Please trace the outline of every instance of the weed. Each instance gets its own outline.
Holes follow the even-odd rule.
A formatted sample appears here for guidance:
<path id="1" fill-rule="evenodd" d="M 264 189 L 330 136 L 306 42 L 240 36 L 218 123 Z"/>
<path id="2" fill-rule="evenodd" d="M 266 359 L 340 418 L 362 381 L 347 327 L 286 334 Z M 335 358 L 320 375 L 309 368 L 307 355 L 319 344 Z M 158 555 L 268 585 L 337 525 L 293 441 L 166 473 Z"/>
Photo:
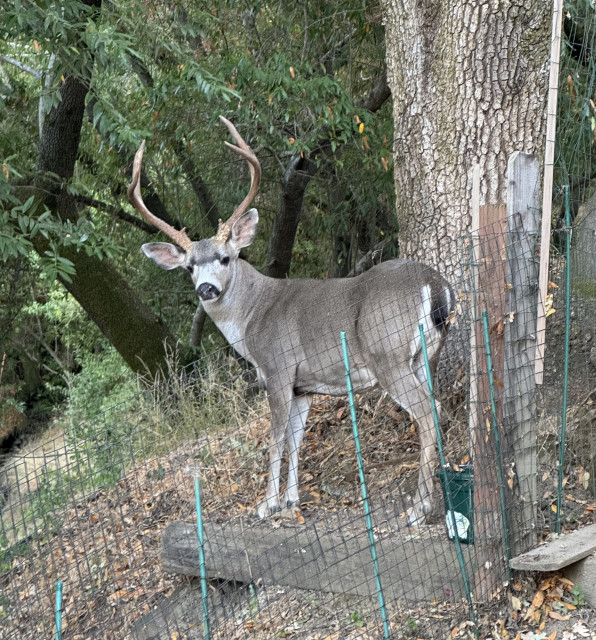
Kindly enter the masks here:
<path id="1" fill-rule="evenodd" d="M 407 625 L 410 631 L 413 633 L 418 629 L 419 623 L 417 619 L 411 617 L 407 619 Z"/>
<path id="2" fill-rule="evenodd" d="M 576 606 L 584 606 L 586 603 L 584 598 L 584 594 L 581 585 L 575 585 L 570 592 L 572 596 L 572 604 Z"/>
<path id="3" fill-rule="evenodd" d="M 355 627 L 360 628 L 364 626 L 364 623 L 362 613 L 356 610 L 351 613 L 350 618 Z"/>

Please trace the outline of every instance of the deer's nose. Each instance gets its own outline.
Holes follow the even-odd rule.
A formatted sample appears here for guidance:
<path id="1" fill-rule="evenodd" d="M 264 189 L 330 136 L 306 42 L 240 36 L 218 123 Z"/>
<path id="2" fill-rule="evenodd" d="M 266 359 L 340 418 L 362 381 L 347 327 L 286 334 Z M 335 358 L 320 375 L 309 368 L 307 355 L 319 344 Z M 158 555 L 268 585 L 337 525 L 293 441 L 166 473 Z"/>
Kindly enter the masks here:
<path id="1" fill-rule="evenodd" d="M 213 285 L 209 283 L 201 283 L 197 289 L 198 294 L 201 300 L 205 301 L 214 299 L 218 297 L 221 293 L 219 289 Z"/>

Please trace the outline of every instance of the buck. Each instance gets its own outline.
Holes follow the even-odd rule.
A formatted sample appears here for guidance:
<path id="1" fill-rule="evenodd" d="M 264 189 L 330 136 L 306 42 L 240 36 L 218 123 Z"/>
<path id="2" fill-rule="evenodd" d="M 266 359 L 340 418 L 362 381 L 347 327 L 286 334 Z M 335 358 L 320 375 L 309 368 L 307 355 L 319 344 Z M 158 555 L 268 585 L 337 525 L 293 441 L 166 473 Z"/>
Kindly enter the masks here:
<path id="1" fill-rule="evenodd" d="M 448 330 L 454 297 L 448 282 L 430 267 L 414 261 L 399 259 L 389 260 L 356 277 L 337 279 L 276 279 L 264 276 L 239 256 L 241 249 L 252 244 L 257 231 L 258 215 L 256 208 L 248 209 L 258 191 L 261 172 L 259 160 L 231 123 L 220 115 L 236 143 L 224 143 L 247 161 L 251 176 L 250 191 L 226 222 L 220 221 L 216 236 L 192 242 L 184 230 L 178 231 L 151 213 L 142 200 L 139 180 L 144 141 L 135 156 L 132 181 L 128 189 L 130 201 L 146 220 L 162 231 L 176 244 L 154 242 L 142 245 L 142 252 L 163 269 L 185 268 L 189 272 L 197 294 L 205 310 L 233 348 L 256 368 L 257 375 L 267 394 L 271 418 L 268 480 L 265 497 L 256 507 L 261 519 L 285 508 L 300 506 L 298 477 L 299 451 L 314 394 L 343 395 L 347 393 L 339 332 L 345 332 L 350 352 L 352 382 L 356 393 L 379 386 L 418 421 L 421 450 L 418 483 L 408 519 L 409 526 L 417 527 L 432 510 L 432 476 L 436 462 L 436 436 L 432 418 L 427 376 L 422 354 L 419 324 L 423 329 L 431 369 L 433 373 Z M 285 442 L 288 455 L 288 475 L 284 496 L 280 500 L 280 471 Z"/>

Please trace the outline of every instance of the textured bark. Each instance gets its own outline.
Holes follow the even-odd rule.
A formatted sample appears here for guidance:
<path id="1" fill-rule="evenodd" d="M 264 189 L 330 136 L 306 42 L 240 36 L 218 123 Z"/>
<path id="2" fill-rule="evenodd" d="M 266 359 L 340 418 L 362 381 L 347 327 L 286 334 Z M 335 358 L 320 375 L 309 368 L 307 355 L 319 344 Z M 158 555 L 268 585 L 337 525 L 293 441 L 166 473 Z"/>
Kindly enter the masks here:
<path id="1" fill-rule="evenodd" d="M 516 1 L 477 0 L 383 0 L 385 12 L 388 82 L 392 92 L 395 128 L 394 148 L 397 214 L 400 230 L 400 245 L 402 254 L 431 263 L 449 277 L 457 277 L 462 235 L 469 231 L 473 163 L 479 162 L 481 169 L 481 204 L 501 204 L 506 201 L 507 163 L 509 155 L 518 149 L 533 154 L 541 160 L 543 156 L 551 17 L 551 4 L 537 0 Z"/>

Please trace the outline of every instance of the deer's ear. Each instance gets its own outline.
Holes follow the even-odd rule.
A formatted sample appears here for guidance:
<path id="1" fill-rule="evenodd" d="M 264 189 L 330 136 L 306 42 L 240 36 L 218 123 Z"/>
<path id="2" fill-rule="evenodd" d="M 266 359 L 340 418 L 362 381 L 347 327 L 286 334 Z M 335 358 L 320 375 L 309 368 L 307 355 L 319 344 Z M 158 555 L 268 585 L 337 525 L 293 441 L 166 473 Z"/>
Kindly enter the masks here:
<path id="1" fill-rule="evenodd" d="M 185 260 L 186 255 L 184 251 L 172 244 L 163 242 L 145 243 L 141 248 L 144 254 L 153 261 L 160 267 L 166 270 L 170 270 L 183 265 Z"/>
<path id="2" fill-rule="evenodd" d="M 229 240 L 230 245 L 237 250 L 250 245 L 253 241 L 256 235 L 258 222 L 258 213 L 256 209 L 252 208 L 245 213 L 233 224 Z"/>

